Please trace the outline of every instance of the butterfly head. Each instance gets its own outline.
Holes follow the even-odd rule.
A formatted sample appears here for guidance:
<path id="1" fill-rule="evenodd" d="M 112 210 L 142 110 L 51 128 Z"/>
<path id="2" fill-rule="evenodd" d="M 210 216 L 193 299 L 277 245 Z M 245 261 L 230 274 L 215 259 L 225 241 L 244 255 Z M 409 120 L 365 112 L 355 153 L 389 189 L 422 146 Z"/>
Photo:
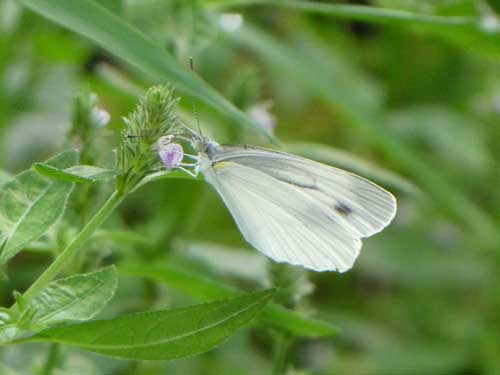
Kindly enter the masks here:
<path id="1" fill-rule="evenodd" d="M 220 149 L 221 148 L 220 144 L 216 142 L 205 137 L 203 144 L 203 152 L 207 154 L 209 158 L 213 158 L 211 157 L 216 154 Z"/>

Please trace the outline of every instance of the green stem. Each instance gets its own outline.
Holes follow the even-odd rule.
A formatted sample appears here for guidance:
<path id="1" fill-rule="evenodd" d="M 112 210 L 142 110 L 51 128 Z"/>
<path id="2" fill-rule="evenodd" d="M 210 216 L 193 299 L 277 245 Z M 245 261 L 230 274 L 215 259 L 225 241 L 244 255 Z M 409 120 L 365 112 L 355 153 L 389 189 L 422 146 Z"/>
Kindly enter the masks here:
<path id="1" fill-rule="evenodd" d="M 81 231 L 56 258 L 53 262 L 31 286 L 23 295 L 23 303 L 26 305 L 35 297 L 40 294 L 47 284 L 55 278 L 67 263 L 70 260 L 75 256 L 82 246 L 93 234 L 106 219 L 109 215 L 119 204 L 124 198 L 124 196 L 115 191 Z"/>
<path id="2" fill-rule="evenodd" d="M 58 363 L 59 359 L 60 350 L 59 344 L 54 343 L 50 345 L 49 352 L 45 363 L 41 371 L 41 375 L 52 375 Z"/>
<path id="3" fill-rule="evenodd" d="M 281 375 L 285 373 L 286 367 L 286 363 L 288 351 L 291 343 L 291 340 L 289 336 L 283 333 L 278 333 L 275 339 L 275 348 L 274 352 L 272 374 L 275 375 Z"/>

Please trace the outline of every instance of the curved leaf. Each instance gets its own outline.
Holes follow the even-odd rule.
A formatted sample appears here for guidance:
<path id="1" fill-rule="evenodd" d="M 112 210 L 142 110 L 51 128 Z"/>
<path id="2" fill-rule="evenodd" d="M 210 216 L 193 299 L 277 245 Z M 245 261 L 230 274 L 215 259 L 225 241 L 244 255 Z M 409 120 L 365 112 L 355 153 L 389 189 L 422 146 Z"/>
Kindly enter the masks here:
<path id="1" fill-rule="evenodd" d="M 129 359 L 150 360 L 161 360 L 172 359 L 199 354 L 212 349 L 256 316 L 268 302 L 274 294 L 274 290 L 264 290 L 236 298 L 224 300 L 182 308 L 160 311 L 154 311 L 132 314 L 110 319 L 93 321 L 77 324 L 70 324 L 47 329 L 35 336 L 22 341 L 45 341 L 61 343 L 71 345 L 100 354 Z"/>
<path id="2" fill-rule="evenodd" d="M 71 182 L 48 180 L 31 169 L 19 174 L 12 180 L 3 185 L 0 195 L 0 246 L 1 250 L 0 259 L 1 265 L 18 253 L 31 241 L 40 237 L 60 218 L 64 211 L 66 203 L 73 186 Z M 78 154 L 76 150 L 68 150 L 48 160 L 46 164 L 58 168 L 66 168 L 78 163 Z"/>
<path id="3" fill-rule="evenodd" d="M 105 169 L 93 166 L 85 165 L 72 166 L 72 167 L 64 169 L 57 168 L 45 163 L 33 163 L 33 169 L 40 174 L 47 177 L 58 180 L 79 183 L 92 182 L 106 180 L 115 177 L 118 173 L 118 171 L 114 170 Z"/>
<path id="4" fill-rule="evenodd" d="M 215 280 L 182 270 L 178 265 L 172 266 L 165 265 L 159 266 L 142 263 L 129 263 L 120 265 L 119 269 L 120 273 L 131 276 L 142 277 L 166 283 L 196 298 L 203 300 L 215 300 L 213 299 L 235 296 L 242 293 L 236 289 Z M 263 323 L 271 325 L 298 337 L 307 337 L 311 338 L 325 336 L 331 336 L 337 334 L 339 330 L 334 326 L 328 323 L 304 316 L 273 303 L 265 307 L 261 318 Z"/>
<path id="5" fill-rule="evenodd" d="M 31 301 L 29 305 L 23 312 L 21 320 L 29 319 L 29 325 L 37 327 L 50 325 L 58 322 L 70 320 L 86 320 L 90 319 L 99 313 L 106 304 L 113 296 L 117 286 L 117 273 L 115 267 L 111 266 L 94 272 L 72 276 L 57 280 L 51 282 L 41 294 Z"/>

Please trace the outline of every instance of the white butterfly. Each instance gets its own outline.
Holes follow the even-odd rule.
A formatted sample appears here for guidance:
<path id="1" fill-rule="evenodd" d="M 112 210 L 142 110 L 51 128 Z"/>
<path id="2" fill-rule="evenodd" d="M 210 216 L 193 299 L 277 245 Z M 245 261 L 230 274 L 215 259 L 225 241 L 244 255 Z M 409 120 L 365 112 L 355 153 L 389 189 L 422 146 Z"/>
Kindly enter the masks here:
<path id="1" fill-rule="evenodd" d="M 349 270 L 360 253 L 361 239 L 379 232 L 391 222 L 396 212 L 396 200 L 392 194 L 370 181 L 346 171 L 286 153 L 257 147 L 221 145 L 204 137 L 196 136 L 193 141 L 200 150 L 198 156 L 182 154 L 196 159 L 195 164 L 183 164 L 178 157 L 175 164 L 164 163 L 168 169 L 179 168 L 194 176 L 201 171 L 208 183 L 214 187 L 231 213 L 246 240 L 264 254 L 276 261 L 299 265 L 317 271 L 335 270 L 341 272 Z M 163 148 L 175 138 L 162 138 Z M 194 167 L 194 172 L 189 171 L 185 167 Z"/>

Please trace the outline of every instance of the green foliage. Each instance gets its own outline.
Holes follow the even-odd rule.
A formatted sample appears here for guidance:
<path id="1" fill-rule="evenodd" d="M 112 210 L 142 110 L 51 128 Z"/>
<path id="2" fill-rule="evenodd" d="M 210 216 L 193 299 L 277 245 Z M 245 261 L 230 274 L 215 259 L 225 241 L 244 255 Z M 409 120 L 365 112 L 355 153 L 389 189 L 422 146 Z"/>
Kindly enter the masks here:
<path id="1" fill-rule="evenodd" d="M 49 341 L 73 345 L 94 352 L 111 356 L 130 359 L 157 360 L 173 359 L 203 353 L 213 348 L 239 328 L 255 317 L 266 304 L 273 295 L 273 289 L 245 295 L 241 297 L 177 309 L 141 313 L 126 315 L 116 318 L 76 324 L 71 324 L 47 329 L 26 341 Z"/>
<path id="2" fill-rule="evenodd" d="M 216 6 L 221 7 L 251 5 L 257 5 L 280 6 L 298 11 L 321 14 L 329 16 L 361 21 L 398 25 L 416 25 L 457 26 L 468 26 L 473 24 L 473 18 L 463 17 L 444 17 L 437 15 L 419 14 L 403 10 L 383 8 L 359 5 L 335 4 L 330 4 L 312 1 L 262 0 L 229 0 L 217 2 Z"/>
<path id="3" fill-rule="evenodd" d="M 88 165 L 79 165 L 64 169 L 57 168 L 45 163 L 34 163 L 33 169 L 41 175 L 57 180 L 77 183 L 96 182 L 111 179 L 117 175 L 117 171 Z"/>
<path id="4" fill-rule="evenodd" d="M 500 83 L 499 78 L 500 32 L 498 0 L 384 0 L 360 1 L 211 0 L 0 0 L 0 261 L 0 301 L 0 373 L 41 374 L 227 374 L 304 373 L 459 373 L 500 374 L 500 326 L 498 322 L 500 193 L 497 174 L 500 164 Z M 274 264 L 245 244 L 220 198 L 205 184 L 179 171 L 168 173 L 159 163 L 154 137 L 148 138 L 143 128 L 153 124 L 157 137 L 175 120 L 196 128 L 198 119 L 205 135 L 221 143 L 263 144 L 262 113 L 276 120 L 274 139 L 282 139 L 285 150 L 360 174 L 395 193 L 399 208 L 394 224 L 366 241 L 354 268 L 346 274 L 316 273 Z M 132 174 L 141 179 L 130 191 L 111 192 L 124 168 L 116 168 L 117 156 L 126 149 L 137 159 Z M 191 358 L 174 361 L 142 361 L 139 356 L 186 355 Z M 168 112 L 171 95 L 160 89 L 168 81 L 181 100 Z M 262 289 L 277 287 L 271 303 L 264 294 L 246 296 L 243 291 Z M 65 163 L 40 162 L 67 148 Z M 212 348 L 231 335 L 228 343 L 205 355 L 192 356 Z M 98 351 L 106 357 L 92 354 L 99 335 L 104 335 Z M 153 350 L 126 347 L 131 344 L 144 345 L 147 339 Z M 225 326 L 209 324 L 231 315 Z M 195 72 L 187 68 L 189 56 L 194 56 Z M 182 305 L 229 299 L 180 309 Z M 120 286 L 117 282 L 112 263 L 120 270 Z M 241 314 L 246 302 L 254 307 Z M 130 112 L 128 125 L 121 120 Z"/>
<path id="5" fill-rule="evenodd" d="M 104 307 L 114 294 L 117 287 L 117 273 L 114 267 L 108 267 L 101 270 L 85 274 L 81 274 L 60 279 L 50 282 L 42 293 L 31 301 L 29 305 L 24 307 L 20 319 L 20 325 L 30 327 L 37 330 L 61 322 L 72 320 L 89 320 L 98 314 Z"/>
<path id="6" fill-rule="evenodd" d="M 0 196 L 0 241 L 1 245 L 0 264 L 4 264 L 32 241 L 46 233 L 49 229 L 62 215 L 73 186 L 71 182 L 49 180 L 39 175 L 34 170 L 28 170 L 19 174 L 12 180 L 4 184 Z M 68 150 L 48 160 L 46 164 L 58 168 L 68 168 L 78 162 L 78 155 L 76 151 Z"/>
<path id="7" fill-rule="evenodd" d="M 62 0 L 51 0 L 47 1 L 33 0 L 21 0 L 22 4 L 50 19 L 88 38 L 126 62 L 154 78 L 167 80 L 175 84 L 185 92 L 196 97 L 217 109 L 234 120 L 236 124 L 246 125 L 273 139 L 269 134 L 252 119 L 240 111 L 230 102 L 225 99 L 202 80 L 184 68 L 165 51 L 146 36 L 92 0 L 87 0 L 80 2 L 69 2 Z"/>
<path id="8" fill-rule="evenodd" d="M 241 292 L 216 280 L 205 276 L 201 276 L 182 269 L 182 266 L 175 264 L 175 266 L 164 265 L 158 266 L 135 262 L 121 265 L 120 272 L 127 275 L 146 278 L 166 283 L 198 299 L 205 300 L 212 300 L 221 298 L 230 297 L 240 294 Z M 333 325 L 295 313 L 278 305 L 271 303 L 264 310 L 262 316 L 262 322 L 278 328 L 299 337 L 311 337 L 309 338 L 335 335 L 339 331 Z"/>
<path id="9" fill-rule="evenodd" d="M 15 292 L 19 312 L 4 309 L 3 316 L 0 326 L 0 343 L 7 343 L 28 332 L 37 331 L 62 322 L 76 320 L 89 320 L 101 311 L 114 294 L 117 286 L 117 274 L 114 267 L 107 267 L 101 270 L 85 274 L 81 274 L 60 279 L 49 283 L 42 293 L 26 303 L 25 297 Z"/>

